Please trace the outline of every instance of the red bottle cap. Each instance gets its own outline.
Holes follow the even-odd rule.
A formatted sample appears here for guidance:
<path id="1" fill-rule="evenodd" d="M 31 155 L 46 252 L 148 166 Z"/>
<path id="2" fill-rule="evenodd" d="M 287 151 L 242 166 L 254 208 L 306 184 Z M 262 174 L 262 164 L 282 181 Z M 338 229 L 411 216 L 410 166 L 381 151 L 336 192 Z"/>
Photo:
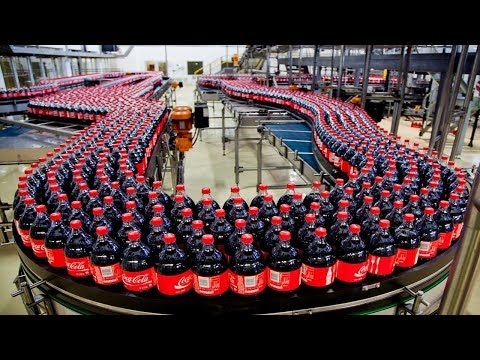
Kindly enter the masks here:
<path id="1" fill-rule="evenodd" d="M 390 221 L 386 219 L 381 219 L 379 222 L 379 226 L 382 228 L 389 228 L 390 226 Z"/>
<path id="2" fill-rule="evenodd" d="M 33 169 L 38 168 L 38 163 L 33 163 L 29 166 Z"/>
<path id="3" fill-rule="evenodd" d="M 238 205 L 243 203 L 243 198 L 241 197 L 235 197 L 233 198 L 234 204 Z"/>
<path id="4" fill-rule="evenodd" d="M 294 193 L 293 195 L 293 199 L 298 200 L 302 200 L 302 194 L 300 193 Z"/>
<path id="5" fill-rule="evenodd" d="M 137 182 L 140 182 L 141 183 L 145 181 L 145 177 L 141 175 L 137 175 L 136 178 Z"/>
<path id="6" fill-rule="evenodd" d="M 289 231 L 280 231 L 279 235 L 279 239 L 283 241 L 287 241 L 291 239 L 291 235 Z"/>
<path id="7" fill-rule="evenodd" d="M 50 215 L 50 219 L 53 221 L 58 221 L 62 219 L 62 217 L 61 213 L 57 212 L 55 212 Z"/>
<path id="8" fill-rule="evenodd" d="M 176 238 L 174 234 L 170 233 L 168 233 L 164 235 L 163 240 L 166 244 L 174 243 L 176 242 Z"/>
<path id="9" fill-rule="evenodd" d="M 460 197 L 458 193 L 451 193 L 449 197 L 450 199 L 455 200 L 459 200 Z"/>
<path id="10" fill-rule="evenodd" d="M 106 226 L 100 226 L 96 228 L 96 234 L 99 235 L 107 235 L 108 233 L 108 227 Z"/>
<path id="11" fill-rule="evenodd" d="M 362 184 L 362 188 L 366 189 L 370 189 L 371 187 L 371 183 L 369 182 L 365 182 Z"/>
<path id="12" fill-rule="evenodd" d="M 195 229 L 202 229 L 204 225 L 202 220 L 194 220 L 192 223 L 192 228 Z"/>
<path id="13" fill-rule="evenodd" d="M 35 208 L 36 212 L 39 213 L 46 212 L 46 206 L 44 205 L 37 205 Z"/>
<path id="14" fill-rule="evenodd" d="M 373 215 L 379 215 L 380 213 L 380 208 L 378 207 L 373 207 L 370 209 L 370 213 Z"/>
<path id="15" fill-rule="evenodd" d="M 231 189 L 231 193 L 238 193 L 240 190 L 241 189 L 237 186 L 232 186 Z"/>
<path id="16" fill-rule="evenodd" d="M 429 187 L 434 187 L 435 189 L 438 185 L 438 182 L 434 181 L 430 181 L 432 182 L 429 182 Z"/>
<path id="17" fill-rule="evenodd" d="M 381 192 L 381 196 L 384 197 L 388 197 L 390 194 L 391 193 L 387 190 L 382 190 Z"/>
<path id="18" fill-rule="evenodd" d="M 66 201 L 67 199 L 67 195 L 64 193 L 60 194 L 59 194 L 57 198 L 58 198 L 59 201 Z"/>
<path id="19" fill-rule="evenodd" d="M 184 200 L 184 196 L 182 195 L 175 195 L 174 200 L 176 202 L 183 202 Z"/>
<path id="20" fill-rule="evenodd" d="M 379 176 L 375 177 L 375 182 L 378 183 L 382 183 L 383 182 L 383 178 Z"/>
<path id="21" fill-rule="evenodd" d="M 177 184 L 176 187 L 176 191 L 185 191 L 185 186 L 182 184 Z"/>
<path id="22" fill-rule="evenodd" d="M 340 205 L 338 206 L 344 208 L 349 206 L 349 202 L 350 201 L 344 199 L 340 200 L 338 204 Z"/>
<path id="23" fill-rule="evenodd" d="M 220 217 L 225 217 L 225 210 L 223 209 L 216 209 L 215 212 L 215 216 Z"/>
<path id="24" fill-rule="evenodd" d="M 349 227 L 350 231 L 354 234 L 359 234 L 361 230 L 361 229 L 360 225 L 356 224 L 351 224 Z"/>
<path id="25" fill-rule="evenodd" d="M 54 191 L 58 191 L 60 188 L 61 187 L 57 184 L 54 184 L 50 186 L 51 190 Z"/>
<path id="26" fill-rule="evenodd" d="M 103 214 L 103 208 L 101 207 L 96 207 L 92 209 L 92 212 L 94 216 L 97 216 Z"/>
<path id="27" fill-rule="evenodd" d="M 20 195 L 18 196 L 24 197 L 28 195 L 28 193 L 29 195 L 28 190 L 19 190 L 18 194 Z"/>
<path id="28" fill-rule="evenodd" d="M 327 235 L 327 231 L 326 228 L 320 227 L 319 227 L 315 229 L 315 235 L 319 237 L 324 237 Z"/>
<path id="29" fill-rule="evenodd" d="M 71 203 L 71 207 L 74 209 L 78 209 L 82 207 L 82 205 L 80 201 L 74 201 Z"/>
<path id="30" fill-rule="evenodd" d="M 70 221 L 70 227 L 73 229 L 80 229 L 82 226 L 82 222 L 79 220 L 74 220 Z"/>
<path id="31" fill-rule="evenodd" d="M 34 204 L 34 199 L 31 197 L 27 197 L 24 200 L 24 202 L 26 205 L 30 205 Z"/>
<path id="32" fill-rule="evenodd" d="M 350 173 L 349 175 L 349 179 L 356 179 L 358 178 L 358 174 L 356 173 Z"/>
<path id="33" fill-rule="evenodd" d="M 122 221 L 132 221 L 133 217 L 132 213 L 126 213 L 122 214 Z"/>
<path id="34" fill-rule="evenodd" d="M 449 202 L 445 200 L 443 200 L 439 202 L 439 207 L 446 208 L 448 208 L 449 204 Z"/>
<path id="35" fill-rule="evenodd" d="M 363 201 L 366 203 L 373 203 L 373 197 L 371 196 L 364 196 Z"/>
<path id="36" fill-rule="evenodd" d="M 413 222 L 414 220 L 414 214 L 409 213 L 404 215 L 404 220 L 408 222 Z"/>
<path id="37" fill-rule="evenodd" d="M 210 194 L 211 192 L 210 188 L 206 187 L 204 187 L 205 188 L 202 188 L 201 192 L 203 193 L 201 194 L 207 195 L 205 194 Z"/>
<path id="38" fill-rule="evenodd" d="M 421 187 L 420 192 L 422 195 L 427 195 L 429 193 L 429 189 L 427 188 L 422 188 Z"/>
<path id="39" fill-rule="evenodd" d="M 345 193 L 348 195 L 352 195 L 354 193 L 354 189 L 350 187 L 346 187 L 345 189 Z"/>
<path id="40" fill-rule="evenodd" d="M 467 182 L 465 179 L 459 179 L 458 181 L 458 185 L 463 186 L 465 186 Z"/>
<path id="41" fill-rule="evenodd" d="M 402 185 L 400 184 L 394 184 L 393 187 L 394 190 L 399 191 L 402 189 Z M 383 191 L 381 192 L 383 193 Z M 383 194 L 381 195 L 383 196 Z"/>
<path id="42" fill-rule="evenodd" d="M 162 212 L 164 211 L 164 207 L 163 204 L 156 204 L 153 206 L 153 210 L 155 213 Z"/>
<path id="43" fill-rule="evenodd" d="M 22 181 L 17 184 L 18 189 L 26 189 L 27 187 L 27 186 L 26 182 Z"/>
<path id="44" fill-rule="evenodd" d="M 126 206 L 127 209 L 134 209 L 136 206 L 136 202 L 132 200 L 133 201 L 127 201 L 125 206 Z"/>
<path id="45" fill-rule="evenodd" d="M 235 227 L 238 228 L 242 228 L 246 227 L 246 221 L 243 219 L 239 219 L 235 220 Z"/>
<path id="46" fill-rule="evenodd" d="M 396 200 L 398 201 L 394 201 L 393 206 L 398 209 L 398 208 L 402 208 L 403 206 L 403 201 L 401 200 Z"/>
<path id="47" fill-rule="evenodd" d="M 419 200 L 419 196 L 415 194 L 411 194 L 409 197 L 409 200 L 412 202 L 417 202 Z"/>
<path id="48" fill-rule="evenodd" d="M 306 222 L 315 222 L 316 218 L 317 217 L 313 214 L 306 214 L 305 219 Z"/>
<path id="49" fill-rule="evenodd" d="M 23 182 L 27 181 L 28 177 L 24 175 L 21 175 L 18 177 L 19 181 L 25 181 Z"/>
<path id="50" fill-rule="evenodd" d="M 282 222 L 282 218 L 279 216 L 273 216 L 271 219 L 271 224 L 276 225 L 280 225 Z"/>
<path id="51" fill-rule="evenodd" d="M 337 178 L 336 181 L 336 185 L 344 185 L 344 181 L 343 179 Z"/>
<path id="52" fill-rule="evenodd" d="M 310 209 L 315 210 L 319 210 L 320 208 L 320 203 L 316 202 L 312 202 L 310 205 Z"/>
<path id="53" fill-rule="evenodd" d="M 286 184 L 286 188 L 291 190 L 295 189 L 295 183 L 291 182 L 289 182 Z"/>
<path id="54" fill-rule="evenodd" d="M 119 168 L 121 172 L 122 171 L 125 172 L 126 175 L 127 169 L 127 165 L 123 164 L 121 164 Z"/>
<path id="55" fill-rule="evenodd" d="M 138 241 L 140 238 L 140 232 L 135 230 L 133 230 L 128 232 L 128 240 L 133 241 Z"/>
<path id="56" fill-rule="evenodd" d="M 157 193 L 153 191 L 149 191 L 148 193 L 148 197 L 149 199 L 153 199 L 158 198 L 158 194 Z"/>
<path id="57" fill-rule="evenodd" d="M 259 184 L 258 189 L 264 191 L 268 189 L 268 186 L 265 184 Z"/>
<path id="58" fill-rule="evenodd" d="M 127 177 L 133 176 L 133 171 L 131 170 L 127 170 L 126 169 L 125 174 Z"/>
<path id="59" fill-rule="evenodd" d="M 133 187 L 127 187 L 126 189 L 126 193 L 129 195 L 135 194 L 136 193 L 136 189 Z"/>
<path id="60" fill-rule="evenodd" d="M 161 226 L 163 224 L 163 220 L 162 217 L 153 217 L 151 221 L 152 226 Z"/>
<path id="61" fill-rule="evenodd" d="M 243 234 L 241 238 L 241 242 L 244 244 L 249 244 L 253 243 L 253 236 L 250 234 Z"/>
<path id="62" fill-rule="evenodd" d="M 312 187 L 316 188 L 320 188 L 321 186 L 321 182 L 319 181 L 315 181 L 312 183 Z"/>
<path id="63" fill-rule="evenodd" d="M 344 211 L 340 211 L 339 213 L 338 211 L 337 218 L 341 220 L 346 220 L 348 217 L 348 213 Z"/>
<path id="64" fill-rule="evenodd" d="M 152 184 L 153 188 L 161 188 L 162 186 L 162 181 L 154 181 Z"/>
<path id="65" fill-rule="evenodd" d="M 433 215 L 434 213 L 434 209 L 431 207 L 425 207 L 424 209 L 424 213 L 427 215 Z"/>
<path id="66" fill-rule="evenodd" d="M 366 167 L 365 167 L 361 169 L 361 173 L 363 174 L 367 174 L 369 171 L 370 170 Z"/>
<path id="67" fill-rule="evenodd" d="M 105 196 L 103 199 L 103 200 L 105 204 L 109 204 L 114 202 L 114 200 L 112 196 Z"/>
<path id="68" fill-rule="evenodd" d="M 257 215 L 259 211 L 258 207 L 251 206 L 253 207 L 249 207 L 249 211 L 248 211 L 250 215 Z"/>
<path id="69" fill-rule="evenodd" d="M 272 194 L 268 194 L 264 196 L 264 201 L 269 202 L 273 201 L 273 196 Z"/>
<path id="70" fill-rule="evenodd" d="M 280 212 L 289 212 L 290 210 L 290 205 L 286 204 L 282 204 L 280 207 Z"/>
<path id="71" fill-rule="evenodd" d="M 214 236 L 210 234 L 207 234 L 202 236 L 202 242 L 207 245 L 215 243 L 214 242 Z"/>
<path id="72" fill-rule="evenodd" d="M 188 208 L 184 208 L 181 213 L 183 217 L 184 215 L 184 217 L 187 216 L 192 216 L 192 209 Z"/>

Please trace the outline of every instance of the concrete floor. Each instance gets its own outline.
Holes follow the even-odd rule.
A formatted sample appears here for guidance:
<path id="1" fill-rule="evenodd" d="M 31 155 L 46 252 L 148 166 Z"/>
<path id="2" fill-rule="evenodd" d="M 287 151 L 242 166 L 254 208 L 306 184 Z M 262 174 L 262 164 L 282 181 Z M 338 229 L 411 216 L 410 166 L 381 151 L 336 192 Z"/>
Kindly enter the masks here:
<path id="1" fill-rule="evenodd" d="M 226 143 L 226 155 L 222 157 L 221 130 L 205 130 L 202 134 L 202 140 L 198 140 L 193 148 L 186 155 L 185 178 L 186 192 L 196 201 L 201 197 L 201 188 L 207 186 L 211 188 L 213 197 L 222 204 L 230 195 L 230 186 L 235 185 L 234 162 L 234 142 Z M 9 293 L 16 289 L 12 282 L 18 270 L 19 263 L 14 246 L 10 245 L 0 246 L 0 314 L 26 314 L 19 298 L 12 299 Z M 18 174 L 23 170 L 24 166 L 9 165 L 11 166 L 0 166 L 0 199 L 11 201 L 16 186 Z M 284 184 L 289 181 L 301 183 L 302 179 L 293 171 L 285 170 L 263 171 L 263 182 L 267 184 Z M 240 174 L 240 194 L 249 201 L 256 195 L 256 188 L 257 176 L 256 172 L 245 172 Z M 472 149 L 464 145 L 462 157 L 457 162 L 460 166 L 467 167 L 480 163 L 480 138 Z M 240 165 L 245 166 L 256 166 L 256 148 L 255 141 L 244 141 L 240 153 Z M 428 145 L 429 133 L 420 138 L 418 128 L 411 128 L 409 121 L 401 120 L 399 134 L 410 139 Z M 287 161 L 283 159 L 273 147 L 266 145 L 264 149 L 264 166 L 283 165 L 288 165 Z M 182 89 L 177 89 L 177 105 L 185 105 L 194 106 L 194 86 L 187 85 Z M 468 310 L 469 314 L 480 314 L 480 277 L 477 276 L 475 288 L 472 295 Z M 215 108 L 210 107 L 210 116 L 221 116 L 221 104 L 215 102 Z M 276 200 L 284 193 L 284 189 L 270 191 Z M 257 136 L 255 129 L 243 131 L 241 136 Z M 210 119 L 210 127 L 221 126 L 219 119 Z M 452 135 L 447 142 L 446 153 L 449 154 L 453 139 Z M 171 187 L 171 178 L 167 172 L 165 182 L 166 188 Z M 382 120 L 382 126 L 390 129 L 390 119 Z M 233 130 L 227 130 L 226 136 L 233 140 Z M 227 126 L 233 125 L 232 120 L 227 120 Z M 467 134 L 467 140 L 470 136 L 471 126 Z M 306 188 L 301 192 L 308 192 Z"/>

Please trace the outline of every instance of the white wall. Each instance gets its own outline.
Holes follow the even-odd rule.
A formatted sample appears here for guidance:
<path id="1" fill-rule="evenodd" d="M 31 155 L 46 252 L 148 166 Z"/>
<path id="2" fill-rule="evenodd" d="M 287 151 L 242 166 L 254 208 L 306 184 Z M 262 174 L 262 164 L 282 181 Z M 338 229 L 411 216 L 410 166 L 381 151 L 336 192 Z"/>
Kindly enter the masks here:
<path id="1" fill-rule="evenodd" d="M 187 76 L 187 61 L 203 61 L 204 67 L 213 61 L 221 57 L 225 58 L 228 49 L 228 57 L 231 58 L 233 54 L 239 52 L 239 57 L 243 52 L 246 46 L 242 45 L 210 45 L 198 45 L 194 46 L 166 45 L 167 57 L 168 75 L 178 80 L 187 81 L 193 81 L 193 76 Z M 159 45 L 157 46 L 135 46 L 127 58 L 115 59 L 117 68 L 126 71 L 146 71 L 146 62 L 165 62 L 165 45 Z M 128 45 L 120 45 L 121 53 L 125 53 L 128 48 Z"/>

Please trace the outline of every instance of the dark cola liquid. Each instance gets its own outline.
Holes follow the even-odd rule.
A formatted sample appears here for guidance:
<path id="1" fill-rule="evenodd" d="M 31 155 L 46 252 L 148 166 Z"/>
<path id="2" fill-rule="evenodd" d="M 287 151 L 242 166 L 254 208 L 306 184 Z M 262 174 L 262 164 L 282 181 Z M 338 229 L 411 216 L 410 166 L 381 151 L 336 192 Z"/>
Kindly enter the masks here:
<path id="1" fill-rule="evenodd" d="M 153 227 L 152 231 L 149 232 L 146 239 L 146 244 L 149 246 L 153 253 L 154 259 L 158 260 L 158 256 L 160 253 L 164 248 L 165 244 L 163 240 L 164 235 L 168 232 L 162 227 L 158 226 L 159 227 Z"/>
<path id="2" fill-rule="evenodd" d="M 123 254 L 121 246 L 114 240 L 107 235 L 105 236 L 99 236 L 98 240 L 93 244 L 92 249 L 90 256 L 90 264 L 95 266 L 102 267 L 111 267 L 117 264 L 119 265 L 122 259 Z M 106 279 L 114 277 L 111 281 L 113 286 L 113 284 L 121 283 L 121 278 L 117 275 L 119 271 L 117 269 L 117 274 L 115 274 L 115 270 L 111 268 L 99 270 L 104 274 L 102 274 Z M 100 285 L 109 285 L 108 283 Z"/>
<path id="3" fill-rule="evenodd" d="M 307 210 L 308 208 L 309 210 L 311 202 L 317 202 L 321 203 L 321 199 L 322 199 L 319 193 L 316 193 L 312 192 L 308 194 L 307 194 L 303 200 L 303 203 Z"/>
<path id="4" fill-rule="evenodd" d="M 280 231 L 282 231 L 281 225 L 272 225 L 266 232 L 264 237 L 260 241 L 260 249 L 265 253 L 270 253 L 274 247 L 278 244 L 279 240 L 279 235 Z"/>
<path id="5" fill-rule="evenodd" d="M 241 204 L 240 206 L 234 205 L 234 206 L 230 211 L 227 216 L 227 220 L 233 225 L 237 219 L 242 219 L 246 220 L 248 217 L 248 210 L 246 210 Z"/>
<path id="6" fill-rule="evenodd" d="M 112 234 L 117 234 L 122 225 L 121 214 L 117 207 L 113 204 L 107 204 L 109 205 L 105 205 L 104 212 L 104 217 L 108 220 L 111 225 L 112 229 Z"/>
<path id="7" fill-rule="evenodd" d="M 78 209 L 72 209 L 72 211 L 66 223 L 68 224 L 73 220 L 80 220 L 82 224 L 82 228 L 86 231 L 88 232 L 90 231 L 91 223 L 90 217 L 86 215 L 84 211 L 80 208 Z"/>
<path id="8" fill-rule="evenodd" d="M 47 232 L 45 239 L 45 248 L 54 249 L 63 249 L 65 246 L 67 238 L 71 235 L 71 229 L 68 227 L 61 221 L 53 221 Z"/>
<path id="9" fill-rule="evenodd" d="M 187 243 L 192 236 L 193 232 L 192 223 L 192 218 L 188 216 L 188 219 L 185 219 L 178 225 L 176 233 L 177 238 L 177 242 L 184 245 L 187 244 Z"/>
<path id="10" fill-rule="evenodd" d="M 195 212 L 196 214 L 200 214 L 201 211 L 204 206 L 203 205 L 202 200 L 199 200 L 195 206 Z M 213 210 L 213 213 L 216 209 L 220 209 L 220 207 L 218 203 L 213 199 L 212 200 L 212 204 L 211 206 Z"/>
<path id="11" fill-rule="evenodd" d="M 253 220 L 251 216 L 247 219 L 246 232 L 252 235 L 254 239 L 254 242 L 258 242 L 264 237 L 265 233 L 267 230 L 267 228 L 264 222 L 257 217 L 256 216 Z"/>
<path id="12" fill-rule="evenodd" d="M 276 216 L 280 213 L 279 212 L 278 208 L 274 205 L 273 201 L 268 203 L 266 201 L 260 209 L 259 207 L 259 213 L 258 215 L 260 219 L 264 222 L 267 227 L 269 227 L 272 216 Z"/>
<path id="13" fill-rule="evenodd" d="M 116 238 L 117 241 L 121 248 L 125 249 L 127 246 L 129 241 L 128 238 L 128 233 L 131 231 L 140 231 L 140 230 L 137 225 L 132 222 L 123 222 L 121 227 Z"/>
<path id="14" fill-rule="evenodd" d="M 232 233 L 234 231 L 234 227 L 228 222 L 224 219 L 215 218 L 217 219 L 212 224 L 210 228 L 210 234 L 214 235 L 214 240 L 215 246 L 224 246 L 226 243 L 229 237 Z"/>
<path id="15" fill-rule="evenodd" d="M 203 221 L 205 233 L 210 234 L 210 228 L 215 219 L 215 209 L 211 206 L 206 207 L 205 205 L 198 214 L 198 219 Z"/>
<path id="16" fill-rule="evenodd" d="M 65 256 L 69 258 L 81 258 L 90 256 L 94 241 L 92 237 L 81 229 L 72 229 L 71 235 L 67 240 L 65 246 Z"/>
<path id="17" fill-rule="evenodd" d="M 315 223 L 312 223 L 306 222 L 303 227 L 301 227 L 296 238 L 292 243 L 293 246 L 301 251 L 303 251 L 312 243 L 315 238 Z"/>

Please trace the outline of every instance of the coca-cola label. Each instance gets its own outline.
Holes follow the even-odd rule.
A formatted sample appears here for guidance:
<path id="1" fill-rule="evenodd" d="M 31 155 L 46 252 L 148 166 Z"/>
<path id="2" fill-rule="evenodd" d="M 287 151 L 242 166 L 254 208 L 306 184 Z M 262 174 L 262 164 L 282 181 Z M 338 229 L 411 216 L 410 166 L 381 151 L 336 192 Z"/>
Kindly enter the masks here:
<path id="1" fill-rule="evenodd" d="M 122 282 L 122 274 L 123 272 L 120 266 L 119 262 L 112 265 L 107 266 L 103 266 L 91 265 L 91 270 L 94 281 L 98 284 L 103 285 L 112 285 L 117 283 Z"/>
<path id="2" fill-rule="evenodd" d="M 404 249 L 398 248 L 396 259 L 396 266 L 401 267 L 406 267 L 406 268 L 415 266 L 417 263 L 419 255 L 419 248 L 411 249 Z"/>
<path id="3" fill-rule="evenodd" d="M 446 249 L 450 247 L 451 245 L 452 240 L 454 231 L 449 231 L 451 232 L 444 233 L 440 233 L 440 235 L 438 245 L 438 249 Z"/>
<path id="4" fill-rule="evenodd" d="M 302 263 L 302 270 L 301 279 L 304 284 L 314 287 L 324 287 L 332 284 L 335 279 L 337 272 L 337 262 L 335 262 L 334 265 L 327 267 L 313 267 Z"/>
<path id="5" fill-rule="evenodd" d="M 85 277 L 91 275 L 89 256 L 84 256 L 86 257 L 78 258 L 73 258 L 65 257 L 65 258 L 67 269 L 68 274 L 75 277 Z"/>
<path id="6" fill-rule="evenodd" d="M 235 293 L 241 295 L 254 295 L 258 294 L 264 290 L 266 286 L 266 270 L 264 270 L 260 273 L 255 275 L 247 276 L 239 275 L 234 273 L 230 271 L 228 276 L 230 285 L 230 289 Z"/>
<path id="7" fill-rule="evenodd" d="M 350 167 L 349 162 L 342 159 L 341 162 L 341 169 L 343 172 L 348 174 L 349 172 Z"/>
<path id="8" fill-rule="evenodd" d="M 190 269 L 180 274 L 174 275 L 164 275 L 157 273 L 157 287 L 159 292 L 166 295 L 179 295 L 188 292 L 192 288 L 193 284 L 193 274 Z"/>
<path id="9" fill-rule="evenodd" d="M 44 245 L 44 239 L 38 239 L 30 238 L 31 243 L 33 252 L 36 257 L 43 258 L 47 257 Z"/>
<path id="10" fill-rule="evenodd" d="M 137 272 L 133 272 L 125 271 L 123 273 L 123 282 L 126 289 L 132 291 L 138 292 L 145 291 L 151 288 L 156 286 L 156 273 L 153 266 L 151 268 Z"/>
<path id="11" fill-rule="evenodd" d="M 437 254 L 438 244 L 439 240 L 435 240 L 433 241 L 421 241 L 420 246 L 419 254 L 419 258 L 427 258 L 425 259 L 434 258 Z"/>
<path id="12" fill-rule="evenodd" d="M 382 276 L 391 274 L 393 272 L 395 265 L 396 257 L 395 255 L 389 256 L 377 256 L 369 254 L 367 261 L 367 272 L 374 275 L 378 275 Z"/>
<path id="13" fill-rule="evenodd" d="M 349 263 L 339 260 L 338 259 L 337 272 L 337 278 L 342 281 L 350 283 L 354 283 L 363 281 L 367 275 L 367 261 L 359 263 Z"/>
<path id="14" fill-rule="evenodd" d="M 194 273 L 193 282 L 193 287 L 196 293 L 206 296 L 214 296 L 222 294 L 227 291 L 229 287 L 228 274 L 228 270 L 220 274 L 215 276 L 207 277 L 198 275 Z"/>
<path id="15" fill-rule="evenodd" d="M 66 267 L 66 263 L 65 259 L 64 250 L 63 248 L 57 249 L 52 249 L 46 248 L 46 253 L 47 259 L 51 267 Z"/>
<path id="16" fill-rule="evenodd" d="M 301 267 L 295 270 L 287 272 L 283 272 L 277 271 L 267 267 L 267 285 L 271 288 L 278 291 L 291 291 L 296 289 L 300 286 L 301 280 Z"/>
<path id="17" fill-rule="evenodd" d="M 25 230 L 20 229 L 19 233 L 20 233 L 23 245 L 27 247 L 32 247 L 30 236 L 30 232 L 29 229 Z"/>
<path id="18" fill-rule="evenodd" d="M 462 229 L 463 229 L 463 222 L 459 223 L 454 224 L 453 236 L 452 240 L 456 240 L 460 237 Z"/>

